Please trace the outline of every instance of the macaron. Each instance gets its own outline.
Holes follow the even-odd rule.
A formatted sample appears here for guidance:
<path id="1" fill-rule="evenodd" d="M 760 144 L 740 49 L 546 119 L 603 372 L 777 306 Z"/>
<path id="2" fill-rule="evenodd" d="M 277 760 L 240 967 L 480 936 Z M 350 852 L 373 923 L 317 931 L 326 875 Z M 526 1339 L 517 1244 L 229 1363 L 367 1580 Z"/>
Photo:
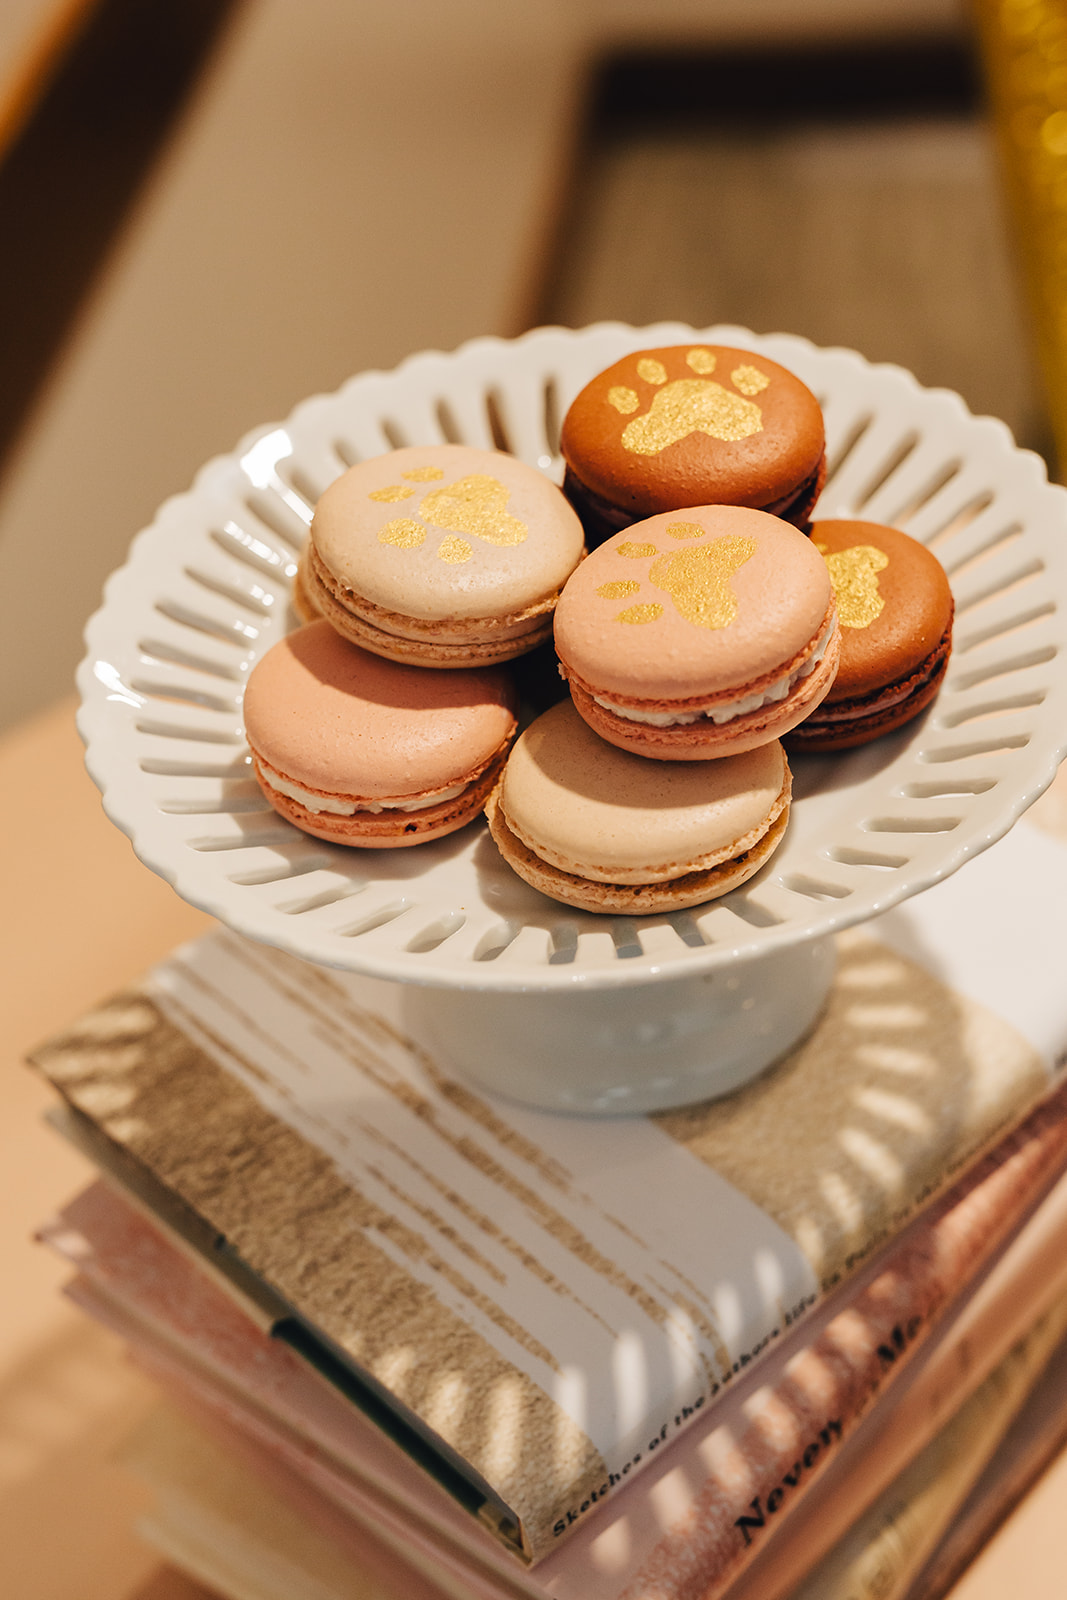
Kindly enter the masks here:
<path id="1" fill-rule="evenodd" d="M 893 527 L 853 520 L 825 520 L 812 525 L 811 543 L 825 559 L 836 596 L 841 632 L 840 660 L 836 679 L 827 696 L 810 718 L 793 730 L 789 741 L 797 750 L 834 751 L 863 744 L 908 722 L 932 701 L 944 678 L 951 650 L 954 603 L 948 580 L 938 558 L 918 541 Z"/>
<path id="2" fill-rule="evenodd" d="M 785 754 L 777 740 L 726 760 L 663 767 L 603 743 L 566 701 L 545 712 L 519 737 L 486 807 L 490 831 L 506 862 L 531 886 L 568 905 L 595 912 L 646 914 L 678 910 L 703 903 L 739 886 L 758 871 L 781 841 L 788 821 L 791 781 Z"/>
<path id="3" fill-rule="evenodd" d="M 517 727 L 511 682 L 502 669 L 437 672 L 390 662 L 342 639 L 324 620 L 300 628 L 274 645 L 251 672 L 244 696 L 245 728 L 257 779 L 272 808 L 311 836 L 346 845 L 377 848 L 413 845 L 449 834 L 478 816 L 500 772 Z"/>
<path id="4" fill-rule="evenodd" d="M 516 657 L 551 636 L 552 615 L 561 587 L 585 552 L 582 524 L 558 488 L 538 470 L 507 454 L 447 444 L 403 449 L 353 465 L 327 488 L 317 504 L 298 576 L 296 600 L 302 615 L 313 609 L 348 640 L 394 661 L 450 668 L 486 665 Z"/>
<path id="5" fill-rule="evenodd" d="M 600 736 L 623 750 L 664 761 L 703 761 L 748 750 L 785 734 L 811 712 L 829 692 L 837 665 L 839 638 L 830 572 L 819 552 L 798 529 L 766 513 L 738 507 L 704 506 L 653 517 L 611 538 L 590 554 L 567 583 L 556 614 L 555 645 L 577 711 Z"/>
<path id="6" fill-rule="evenodd" d="M 820 405 L 806 385 L 789 370 L 762 355 L 737 348 L 696 343 L 632 352 L 595 377 L 576 397 L 564 418 L 560 446 L 567 465 L 563 489 L 583 519 L 590 546 L 651 515 L 703 504 L 728 504 L 760 509 L 805 528 L 825 479 L 825 430 Z"/>

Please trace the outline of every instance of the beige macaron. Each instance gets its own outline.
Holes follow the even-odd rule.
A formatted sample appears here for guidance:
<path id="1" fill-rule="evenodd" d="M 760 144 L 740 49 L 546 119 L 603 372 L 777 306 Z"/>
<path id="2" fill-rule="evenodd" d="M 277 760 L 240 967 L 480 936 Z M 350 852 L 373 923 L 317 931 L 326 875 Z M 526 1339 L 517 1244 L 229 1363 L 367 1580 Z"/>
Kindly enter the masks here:
<path id="1" fill-rule="evenodd" d="M 518 738 L 486 809 L 491 833 L 506 862 L 530 885 L 564 904 L 595 912 L 642 914 L 678 910 L 711 900 L 745 883 L 768 860 L 786 831 L 791 790 L 790 771 L 780 743 L 772 741 L 742 754 L 699 763 L 658 764 L 609 745 L 590 729 L 568 701 L 545 712 Z"/>
<path id="2" fill-rule="evenodd" d="M 515 658 L 550 637 L 554 609 L 563 585 L 584 554 L 582 525 L 558 488 L 539 471 L 511 455 L 448 444 L 404 449 L 354 465 L 326 489 L 318 503 L 298 577 L 296 602 L 303 615 L 322 615 L 344 638 L 397 662 L 445 667 L 481 666 Z"/>

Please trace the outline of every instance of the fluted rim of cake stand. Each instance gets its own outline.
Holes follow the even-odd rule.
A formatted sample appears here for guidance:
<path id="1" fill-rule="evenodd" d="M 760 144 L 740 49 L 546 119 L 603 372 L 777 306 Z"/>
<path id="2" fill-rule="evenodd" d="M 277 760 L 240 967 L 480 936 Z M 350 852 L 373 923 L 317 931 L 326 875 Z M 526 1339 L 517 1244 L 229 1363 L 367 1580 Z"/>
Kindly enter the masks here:
<path id="1" fill-rule="evenodd" d="M 108 815 L 130 838 L 137 855 L 188 900 L 243 934 L 319 964 L 417 984 L 527 993 L 682 978 L 830 934 L 865 920 L 947 876 L 1002 835 L 1049 783 L 1067 749 L 1067 490 L 1049 484 L 1041 458 L 1018 448 L 1002 422 L 973 416 L 957 394 L 922 388 L 907 371 L 786 334 L 758 335 L 739 327 L 601 323 L 582 330 L 539 328 L 515 340 L 476 338 L 450 354 L 428 351 L 302 402 L 284 423 L 254 430 L 230 453 L 206 463 L 188 492 L 168 500 L 135 542 L 86 629 L 87 654 L 78 671 L 80 734 Z M 708 906 L 669 916 L 613 918 L 571 911 L 522 884 L 499 859 L 482 825 L 413 851 L 352 852 L 307 838 L 268 810 L 249 774 L 239 706 L 248 669 L 285 629 L 288 588 L 316 495 L 349 463 L 402 444 L 456 439 L 484 447 L 509 447 L 559 482 L 558 424 L 571 398 L 591 376 L 631 349 L 691 341 L 743 346 L 792 368 L 820 397 L 827 420 L 829 478 L 816 514 L 890 522 L 928 543 L 945 563 L 957 599 L 956 645 L 935 706 L 906 729 L 849 755 L 794 760 L 797 798 L 784 845 L 749 885 Z"/>

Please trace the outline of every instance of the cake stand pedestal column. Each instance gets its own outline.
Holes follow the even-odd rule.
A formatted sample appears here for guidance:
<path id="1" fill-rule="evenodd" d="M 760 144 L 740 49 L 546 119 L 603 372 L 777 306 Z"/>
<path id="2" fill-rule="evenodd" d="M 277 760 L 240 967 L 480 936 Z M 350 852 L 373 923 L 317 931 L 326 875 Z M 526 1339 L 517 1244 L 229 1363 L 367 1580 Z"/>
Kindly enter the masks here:
<path id="1" fill-rule="evenodd" d="M 412 1030 L 441 1062 L 486 1090 L 546 1111 L 595 1115 L 647 1113 L 724 1095 L 744 1085 L 789 1051 L 813 1026 L 827 998 L 836 965 L 833 939 L 824 937 L 694 976 L 606 987 L 578 986 L 571 992 L 490 993 L 458 989 L 411 987 L 405 1002 Z"/>

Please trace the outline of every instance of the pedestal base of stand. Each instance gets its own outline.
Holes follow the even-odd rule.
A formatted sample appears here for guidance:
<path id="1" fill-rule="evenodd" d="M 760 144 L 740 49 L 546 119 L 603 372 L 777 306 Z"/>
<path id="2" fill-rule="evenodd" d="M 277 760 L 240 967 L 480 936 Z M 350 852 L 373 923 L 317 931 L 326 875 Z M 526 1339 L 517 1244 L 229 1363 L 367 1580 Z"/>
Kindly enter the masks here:
<path id="1" fill-rule="evenodd" d="M 643 983 L 632 988 L 596 988 L 523 994 L 411 988 L 406 999 L 412 1030 L 446 1066 L 485 1089 L 539 1109 L 593 1115 L 646 1113 L 680 1106 L 729 1093 L 749 1081 L 781 1057 L 811 1029 L 825 1002 L 834 973 L 834 941 L 825 938 L 695 977 Z"/>

